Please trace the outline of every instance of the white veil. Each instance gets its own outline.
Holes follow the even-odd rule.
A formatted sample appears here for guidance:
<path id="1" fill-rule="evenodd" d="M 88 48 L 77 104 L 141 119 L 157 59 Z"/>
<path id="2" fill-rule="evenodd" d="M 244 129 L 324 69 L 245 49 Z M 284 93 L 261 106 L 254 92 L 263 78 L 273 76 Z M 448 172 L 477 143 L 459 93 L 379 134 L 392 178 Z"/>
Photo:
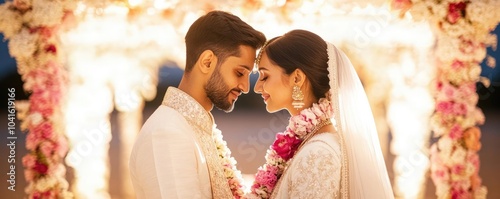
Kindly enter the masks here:
<path id="1" fill-rule="evenodd" d="M 331 99 L 334 112 L 334 123 L 341 138 L 342 157 L 341 184 L 340 189 L 342 198 L 362 199 L 366 198 L 379 199 L 393 199 L 394 197 L 392 189 L 381 150 L 374 120 L 368 100 L 363 87 L 357 74 L 352 64 L 346 55 L 332 44 L 327 42 L 329 60 L 328 65 L 330 84 Z"/>

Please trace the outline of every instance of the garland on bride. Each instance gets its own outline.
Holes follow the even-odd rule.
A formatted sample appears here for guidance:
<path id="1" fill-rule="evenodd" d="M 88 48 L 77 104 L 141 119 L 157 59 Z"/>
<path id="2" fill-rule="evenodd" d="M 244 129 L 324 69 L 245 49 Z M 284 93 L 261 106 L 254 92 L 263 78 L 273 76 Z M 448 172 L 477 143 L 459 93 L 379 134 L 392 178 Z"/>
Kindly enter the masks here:
<path id="1" fill-rule="evenodd" d="M 487 0 L 393 0 L 392 4 L 393 8 L 401 10 L 401 16 L 406 15 L 408 11 L 415 20 L 428 20 L 432 26 L 437 39 L 436 44 L 437 77 L 434 86 L 435 112 L 431 118 L 431 125 L 435 137 L 440 138 L 431 147 L 431 177 L 436 187 L 436 194 L 438 198 L 486 198 L 487 190 L 482 184 L 479 175 L 479 157 L 477 153 L 481 147 L 480 138 L 481 132 L 477 125 L 483 124 L 485 119 L 481 110 L 476 107 L 479 98 L 476 92 L 476 82 L 481 81 L 487 88 L 489 84 L 488 79 L 480 77 L 481 69 L 480 64 L 486 56 L 486 47 L 491 46 L 496 49 L 497 37 L 491 33 L 500 21 L 500 14 L 497 9 L 500 5 L 500 1 Z M 487 64 L 492 67 L 496 66 L 492 57 L 487 57 Z"/>
<path id="2" fill-rule="evenodd" d="M 293 158 L 296 153 L 298 148 L 301 144 L 306 136 L 312 132 L 322 122 L 330 119 L 333 113 L 333 109 L 329 100 L 322 98 L 310 108 L 302 110 L 299 114 L 290 118 L 289 123 L 284 132 L 277 133 L 276 139 L 267 151 L 265 164 L 259 168 L 252 186 L 251 187 L 251 192 L 244 196 L 244 198 L 270 198 L 272 193 L 290 160 Z"/>
<path id="3" fill-rule="evenodd" d="M 27 130 L 26 145 L 28 152 L 23 158 L 22 162 L 25 168 L 24 175 L 28 185 L 25 190 L 29 198 L 68 198 L 73 196 L 68 190 L 68 183 L 65 178 L 66 170 L 63 162 L 68 150 L 68 146 L 63 127 L 64 123 L 61 108 L 64 103 L 64 99 L 67 83 L 67 72 L 62 63 L 58 37 L 58 32 L 63 24 L 70 19 L 75 5 L 75 1 L 51 0 L 16 0 L 4 2 L 0 7 L 0 30 L 9 41 L 9 53 L 17 60 L 18 70 L 24 82 L 24 90 L 30 93 L 29 102 L 24 104 L 16 101 L 18 110 L 18 118 L 22 120 L 21 127 L 23 131 Z"/>

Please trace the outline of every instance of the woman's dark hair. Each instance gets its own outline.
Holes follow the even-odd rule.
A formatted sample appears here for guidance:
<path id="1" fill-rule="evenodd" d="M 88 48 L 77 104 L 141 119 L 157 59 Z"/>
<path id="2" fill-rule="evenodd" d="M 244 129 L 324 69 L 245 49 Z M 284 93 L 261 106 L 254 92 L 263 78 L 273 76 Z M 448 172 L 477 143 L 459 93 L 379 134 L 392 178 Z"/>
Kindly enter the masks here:
<path id="1" fill-rule="evenodd" d="M 256 49 L 260 48 L 266 41 L 264 34 L 256 30 L 236 16 L 226 12 L 220 11 L 212 11 L 198 19 L 191 25 L 185 37 L 186 47 L 186 65 L 185 72 L 190 72 L 203 51 L 211 49 L 218 58 L 218 64 L 220 65 L 228 56 L 240 56 L 240 51 L 239 46 L 244 45 L 252 47 Z"/>
<path id="2" fill-rule="evenodd" d="M 323 98 L 330 88 L 329 84 L 328 69 L 328 61 L 327 44 L 321 37 L 311 32 L 304 30 L 293 30 L 281 36 L 277 37 L 270 40 L 263 48 L 260 53 L 259 58 L 261 53 L 265 51 L 271 62 L 283 68 L 286 74 L 289 75 L 297 69 L 301 69 L 303 71 L 310 82 L 312 87 L 314 96 L 318 99 Z"/>

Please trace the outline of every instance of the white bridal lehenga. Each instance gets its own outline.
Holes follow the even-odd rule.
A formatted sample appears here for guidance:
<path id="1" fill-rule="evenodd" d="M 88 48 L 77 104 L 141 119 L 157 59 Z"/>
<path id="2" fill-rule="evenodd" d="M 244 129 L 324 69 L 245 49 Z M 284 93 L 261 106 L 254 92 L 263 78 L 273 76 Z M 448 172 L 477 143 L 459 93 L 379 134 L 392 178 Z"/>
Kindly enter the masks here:
<path id="1" fill-rule="evenodd" d="M 302 148 L 294 157 L 290 165 L 282 176 L 273 193 L 273 198 L 339 198 L 340 176 L 341 167 L 339 163 L 341 162 L 341 156 L 340 141 L 337 133 L 330 132 L 326 132 L 315 136 L 305 143 Z"/>

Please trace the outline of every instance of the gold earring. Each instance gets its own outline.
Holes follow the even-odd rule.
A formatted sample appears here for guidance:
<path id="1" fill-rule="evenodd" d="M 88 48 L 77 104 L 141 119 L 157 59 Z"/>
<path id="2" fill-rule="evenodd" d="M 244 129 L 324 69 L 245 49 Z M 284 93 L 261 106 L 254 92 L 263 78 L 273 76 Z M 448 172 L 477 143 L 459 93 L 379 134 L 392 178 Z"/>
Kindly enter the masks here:
<path id="1" fill-rule="evenodd" d="M 301 109 L 304 105 L 304 101 L 303 103 L 304 96 L 298 85 L 294 85 L 292 94 L 292 98 L 294 101 L 293 100 L 292 105 L 297 109 Z"/>

